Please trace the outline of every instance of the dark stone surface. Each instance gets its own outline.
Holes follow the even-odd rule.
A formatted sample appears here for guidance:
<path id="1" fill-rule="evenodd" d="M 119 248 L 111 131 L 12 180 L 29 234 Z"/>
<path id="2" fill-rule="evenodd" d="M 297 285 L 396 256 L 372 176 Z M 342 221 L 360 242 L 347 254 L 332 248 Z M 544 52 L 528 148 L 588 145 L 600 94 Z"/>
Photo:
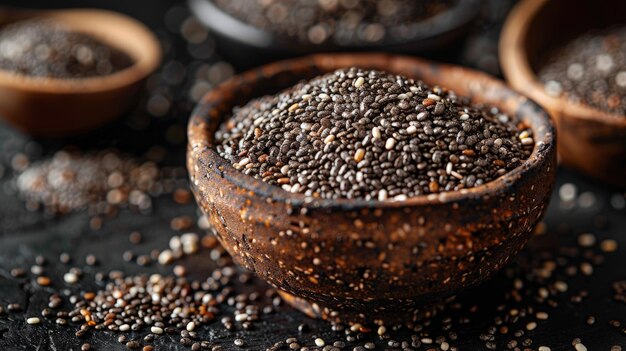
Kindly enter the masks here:
<path id="1" fill-rule="evenodd" d="M 106 219 L 101 230 L 91 230 L 88 216 L 84 211 L 53 219 L 40 212 L 28 212 L 13 188 L 14 175 L 10 168 L 11 159 L 17 152 L 24 152 L 35 160 L 69 144 L 92 150 L 112 146 L 140 155 L 151 145 L 160 144 L 171 150 L 166 164 L 183 165 L 184 146 L 179 143 L 166 143 L 162 131 L 172 124 L 182 126 L 187 117 L 184 106 L 167 120 L 150 119 L 147 127 L 137 132 L 137 118 L 125 118 L 92 135 L 71 140 L 39 140 L 35 142 L 0 124 L 0 306 L 5 307 L 10 303 L 21 303 L 25 311 L 0 315 L 0 350 L 77 350 L 85 340 L 96 350 L 125 350 L 117 341 L 117 332 L 91 332 L 84 341 L 73 336 L 78 326 L 60 327 L 48 319 L 36 326 L 26 325 L 26 316 L 39 315 L 51 292 L 66 289 L 61 275 L 74 265 L 83 268 L 86 276 L 70 290 L 79 292 L 99 288 L 92 278 L 96 271 L 122 270 L 127 274 L 160 272 L 167 275 L 172 268 L 155 265 L 144 267 L 122 261 L 122 253 L 129 248 L 128 233 L 137 229 L 144 235 L 143 243 L 132 248 L 137 253 L 147 253 L 154 248 L 166 249 L 170 235 L 177 234 L 169 226 L 171 218 L 181 215 L 196 216 L 196 204 L 178 205 L 168 196 L 155 199 L 152 214 L 138 214 L 126 209 L 114 218 Z M 626 346 L 625 330 L 609 326 L 609 321 L 615 319 L 626 325 L 626 305 L 613 301 L 611 282 L 626 278 L 626 219 L 625 210 L 612 207 L 609 201 L 616 191 L 594 183 L 569 170 L 560 170 L 559 185 L 569 181 L 578 185 L 579 193 L 589 191 L 595 195 L 595 203 L 588 208 L 563 209 L 556 194 L 553 200 L 546 219 L 550 234 L 534 238 L 528 248 L 508 269 L 528 272 L 539 267 L 527 264 L 543 252 L 555 252 L 558 246 L 575 246 L 576 236 L 584 232 L 596 233 L 598 240 L 612 238 L 619 242 L 619 252 L 606 255 L 606 261 L 596 268 L 593 276 L 566 278 L 559 272 L 555 277 L 568 281 L 569 290 L 557 298 L 558 307 L 545 309 L 550 315 L 549 321 L 539 321 L 539 327 L 525 335 L 533 339 L 531 350 L 546 344 L 553 350 L 572 350 L 571 340 L 579 337 L 589 350 L 609 350 L 612 345 Z M 333 332 L 326 323 L 309 319 L 286 306 L 280 306 L 278 312 L 262 317 L 253 330 L 244 332 L 240 327 L 233 331 L 226 331 L 218 320 L 199 330 L 201 337 L 221 345 L 227 350 L 243 349 L 232 345 L 236 337 L 245 338 L 247 350 L 263 350 L 280 340 L 295 335 L 303 345 L 313 346 L 314 337 L 323 337 L 328 344 L 335 340 L 345 340 L 344 332 Z M 452 323 L 460 338 L 454 345 L 461 350 L 487 350 L 479 335 L 486 333 L 496 315 L 503 315 L 496 310 L 513 284 L 504 271 L 494 279 L 459 296 L 458 300 L 465 306 L 477 305 L 477 309 L 467 324 Z M 34 1 L 32 5 L 102 6 L 126 11 L 154 26 L 159 26 L 169 3 L 148 0 L 116 1 L 107 2 L 75 0 L 66 2 Z M 49 288 L 36 285 L 31 274 L 24 278 L 11 278 L 10 269 L 17 267 L 30 268 L 38 254 L 49 258 L 44 270 L 55 282 Z M 203 278 L 214 264 L 206 250 L 181 261 L 189 270 L 192 277 Z M 178 338 L 163 336 L 154 343 L 157 349 L 170 350 L 188 349 L 178 343 Z M 589 291 L 589 296 L 581 303 L 572 303 L 569 297 L 582 290 Z M 84 265 L 86 254 L 94 254 L 100 262 L 95 268 Z M 398 341 L 410 340 L 410 331 L 393 332 L 393 338 Z M 73 259 L 69 266 L 61 264 L 57 258 L 63 252 L 69 253 Z M 377 349 L 385 349 L 386 343 L 372 333 L 365 339 L 377 342 Z M 255 280 L 239 289 L 265 289 L 262 283 Z M 500 336 L 497 340 L 497 350 L 505 349 L 509 338 Z M 306 323 L 310 328 L 310 332 L 298 333 L 298 324 Z M 511 330 L 523 329 L 528 319 L 523 319 Z M 592 314 L 597 320 L 593 326 L 587 326 L 586 320 Z M 361 340 L 353 344 L 347 343 L 346 351 L 365 342 Z M 438 336 L 436 325 L 430 328 L 432 338 Z M 224 314 L 232 314 L 232 309 L 224 308 Z M 15 6 L 24 2 L 10 0 Z M 452 312 L 453 319 L 458 313 Z"/>

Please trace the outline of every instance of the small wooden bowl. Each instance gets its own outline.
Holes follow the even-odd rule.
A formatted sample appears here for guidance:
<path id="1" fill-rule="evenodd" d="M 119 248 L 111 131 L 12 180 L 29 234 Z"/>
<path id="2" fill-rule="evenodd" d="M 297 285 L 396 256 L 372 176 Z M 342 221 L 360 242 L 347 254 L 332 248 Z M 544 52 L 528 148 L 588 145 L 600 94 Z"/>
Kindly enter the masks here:
<path id="1" fill-rule="evenodd" d="M 541 104 L 552 116 L 559 132 L 558 151 L 562 161 L 565 165 L 574 167 L 595 178 L 622 187 L 626 187 L 626 117 L 601 111 L 586 105 L 573 103 L 564 97 L 553 97 L 547 94 L 536 73 L 546 52 L 562 43 L 594 28 L 605 28 L 614 24 L 626 24 L 626 1 L 616 1 L 606 4 L 583 1 L 551 0 L 527 0 L 519 3 L 507 20 L 500 39 L 500 55 L 503 72 L 511 86 Z"/>
<path id="2" fill-rule="evenodd" d="M 424 311 L 418 306 L 436 301 L 489 278 L 526 244 L 535 225 L 543 215 L 553 186 L 556 160 L 554 131 L 549 116 L 535 103 L 507 88 L 505 84 L 484 74 L 459 67 L 435 63 L 409 57 L 381 54 L 322 54 L 271 64 L 235 77 L 207 94 L 194 112 L 189 123 L 187 164 L 196 200 L 217 230 L 220 241 L 239 264 L 256 273 L 280 290 L 289 302 L 311 315 L 330 319 L 371 320 L 393 321 L 417 316 Z M 216 153 L 213 143 L 215 130 L 223 119 L 230 115 L 233 107 L 244 104 L 253 97 L 277 92 L 302 80 L 350 66 L 382 70 L 405 75 L 450 88 L 458 94 L 473 97 L 475 102 L 493 104 L 512 116 L 517 116 L 532 128 L 536 144 L 531 157 L 519 167 L 492 182 L 470 189 L 410 198 L 405 201 L 327 200 L 310 200 L 301 194 L 291 193 L 243 174 Z"/>
<path id="3" fill-rule="evenodd" d="M 61 24 L 73 30 L 89 34 L 111 46 L 126 52 L 134 60 L 134 64 L 128 68 L 107 76 L 72 79 L 33 77 L 0 70 L 0 117 L 21 131 L 37 136 L 56 137 L 78 134 L 98 127 L 127 111 L 134 101 L 144 79 L 159 66 L 161 54 L 160 44 L 153 34 L 141 23 L 127 16 L 104 10 L 78 9 L 40 11 L 0 9 L 0 25 L 31 19 L 44 19 Z"/>
<path id="4" fill-rule="evenodd" d="M 458 1 L 448 9 L 431 17 L 422 20 L 416 23 L 417 27 L 416 36 L 406 40 L 399 40 L 392 38 L 376 43 L 357 43 L 345 45 L 340 45 L 330 41 L 318 45 L 303 43 L 297 40 L 278 36 L 271 32 L 253 26 L 231 15 L 214 4 L 209 0 L 188 0 L 189 8 L 202 24 L 210 30 L 219 41 L 220 46 L 225 48 L 224 54 L 231 54 L 227 59 L 240 67 L 250 68 L 259 64 L 297 56 L 322 52 L 331 52 L 380 51 L 409 54 L 424 53 L 432 54 L 446 49 L 457 48 L 459 43 L 469 32 L 469 27 L 479 17 L 482 0 L 468 0 Z"/>

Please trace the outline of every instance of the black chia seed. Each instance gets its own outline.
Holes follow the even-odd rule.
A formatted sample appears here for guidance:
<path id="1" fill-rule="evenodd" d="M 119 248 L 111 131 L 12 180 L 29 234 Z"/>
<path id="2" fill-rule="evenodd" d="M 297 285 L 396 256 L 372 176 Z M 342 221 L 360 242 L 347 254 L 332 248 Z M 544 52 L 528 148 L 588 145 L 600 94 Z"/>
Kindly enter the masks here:
<path id="1" fill-rule="evenodd" d="M 243 107 L 234 109 L 233 116 L 222 124 L 216 135 L 217 151 L 236 168 L 249 175 L 292 192 L 329 199 L 341 198 L 388 199 L 402 200 L 414 196 L 469 188 L 489 182 L 520 165 L 530 154 L 534 145 L 531 130 L 492 107 L 472 105 L 470 101 L 440 87 L 430 87 L 421 82 L 383 72 L 348 68 L 318 77 L 277 94 L 253 100 Z"/>
<path id="2" fill-rule="evenodd" d="M 619 281 L 615 281 L 612 285 L 614 292 L 614 299 L 619 302 L 626 303 L 626 280 L 623 280 Z"/>
<path id="3" fill-rule="evenodd" d="M 539 71 L 539 77 L 545 85 L 546 93 L 554 97 L 565 96 L 570 102 L 585 104 L 597 109 L 626 117 L 626 26 L 606 29 L 598 32 L 585 34 L 574 39 L 562 46 L 549 53 L 544 65 Z"/>
<path id="4" fill-rule="evenodd" d="M 409 40 L 417 34 L 418 29 L 415 24 L 421 20 L 434 16 L 450 8 L 456 2 L 451 0 L 425 0 L 421 1 L 403 0 L 324 0 L 320 1 L 300 0 L 277 0 L 273 1 L 257 0 L 211 0 L 219 7 L 233 16 L 257 28 L 308 44 L 318 44 L 333 42 L 339 45 L 346 45 L 360 43 L 378 43 L 387 40 L 400 41 Z"/>
<path id="5" fill-rule="evenodd" d="M 106 44 L 87 34 L 70 31 L 62 25 L 43 20 L 31 20 L 10 24 L 0 29 L 0 69 L 35 77 L 68 78 L 82 78 L 109 75 L 130 67 L 133 63 L 132 59 L 125 53 Z"/>

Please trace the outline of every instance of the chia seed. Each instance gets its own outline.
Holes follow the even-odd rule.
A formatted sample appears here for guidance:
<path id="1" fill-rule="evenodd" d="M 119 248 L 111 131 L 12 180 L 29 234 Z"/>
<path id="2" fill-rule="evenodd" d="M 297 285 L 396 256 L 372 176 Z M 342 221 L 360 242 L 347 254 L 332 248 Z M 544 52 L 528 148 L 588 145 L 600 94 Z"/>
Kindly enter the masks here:
<path id="1" fill-rule="evenodd" d="M 376 43 L 391 39 L 399 41 L 411 39 L 417 34 L 416 22 L 431 17 L 450 8 L 457 1 L 449 0 L 425 0 L 421 1 L 401 0 L 364 0 L 344 1 L 330 0 L 320 1 L 298 0 L 277 0 L 273 1 L 255 0 L 212 0 L 214 4 L 231 15 L 253 26 L 280 36 L 309 44 L 320 44 L 331 42 L 341 45 L 364 43 Z"/>
<path id="2" fill-rule="evenodd" d="M 544 65 L 539 69 L 539 77 L 545 85 L 546 93 L 552 96 L 563 96 L 575 104 L 581 103 L 603 111 L 619 115 L 626 116 L 626 27 L 622 26 L 584 34 L 555 49 L 547 55 Z"/>
<path id="3" fill-rule="evenodd" d="M 0 29 L 0 69 L 20 74 L 37 77 L 66 78 L 82 78 L 109 75 L 130 67 L 133 63 L 132 59 L 124 52 L 110 46 L 88 34 L 71 31 L 60 24 L 42 20 L 30 20 L 10 24 Z"/>
<path id="4" fill-rule="evenodd" d="M 626 303 L 626 280 L 623 280 L 619 281 L 615 281 L 612 285 L 614 292 L 614 299 L 619 302 Z"/>
<path id="5" fill-rule="evenodd" d="M 290 191 L 328 199 L 351 198 L 404 200 L 408 197 L 470 188 L 492 181 L 518 166 L 530 155 L 534 146 L 531 129 L 492 107 L 473 105 L 469 100 L 441 87 L 430 87 L 419 81 L 378 71 L 350 68 L 336 71 L 295 86 L 274 96 L 262 97 L 234 110 L 232 116 L 222 124 L 216 135 L 218 153 L 243 173 Z"/>
<path id="6" fill-rule="evenodd" d="M 155 162 L 149 161 L 142 162 L 130 156 L 122 154 L 114 150 L 105 150 L 98 152 L 88 152 L 58 151 L 51 158 L 35 163 L 19 174 L 17 181 L 17 188 L 26 202 L 29 209 L 43 208 L 47 212 L 57 216 L 80 210 L 88 210 L 91 214 L 104 215 L 113 215 L 116 208 L 129 206 L 144 213 L 152 210 L 152 198 L 162 192 L 171 192 L 166 187 L 166 183 L 174 181 L 187 182 L 183 171 L 179 177 L 177 171 L 159 168 Z M 69 255 L 63 261 L 65 263 L 69 262 Z M 95 215 L 92 219 L 100 218 Z"/>

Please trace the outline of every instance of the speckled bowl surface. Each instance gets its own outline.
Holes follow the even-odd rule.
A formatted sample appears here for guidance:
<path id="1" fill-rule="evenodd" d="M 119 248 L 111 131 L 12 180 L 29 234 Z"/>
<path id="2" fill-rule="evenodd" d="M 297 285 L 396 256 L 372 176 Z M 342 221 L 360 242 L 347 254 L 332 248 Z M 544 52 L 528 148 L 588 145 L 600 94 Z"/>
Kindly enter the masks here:
<path id="1" fill-rule="evenodd" d="M 271 64 L 235 77 L 208 93 L 196 109 L 189 122 L 188 167 L 196 200 L 217 230 L 219 239 L 237 262 L 280 289 L 289 302 L 311 315 L 332 319 L 344 317 L 354 320 L 394 320 L 417 316 L 425 310 L 419 307 L 453 294 L 487 279 L 509 261 L 527 242 L 535 225 L 544 213 L 554 181 L 556 157 L 554 129 L 547 114 L 534 102 L 512 91 L 501 82 L 484 74 L 458 67 L 438 64 L 410 57 L 381 54 L 322 54 Z M 290 193 L 239 172 L 216 153 L 213 144 L 214 132 L 224 118 L 230 115 L 233 107 L 244 104 L 254 97 L 277 92 L 302 80 L 349 66 L 390 71 L 450 88 L 460 95 L 471 96 L 475 102 L 491 104 L 531 126 L 536 143 L 532 156 L 519 167 L 492 182 L 471 189 L 411 198 L 405 201 L 327 200 L 307 198 L 303 195 Z"/>

